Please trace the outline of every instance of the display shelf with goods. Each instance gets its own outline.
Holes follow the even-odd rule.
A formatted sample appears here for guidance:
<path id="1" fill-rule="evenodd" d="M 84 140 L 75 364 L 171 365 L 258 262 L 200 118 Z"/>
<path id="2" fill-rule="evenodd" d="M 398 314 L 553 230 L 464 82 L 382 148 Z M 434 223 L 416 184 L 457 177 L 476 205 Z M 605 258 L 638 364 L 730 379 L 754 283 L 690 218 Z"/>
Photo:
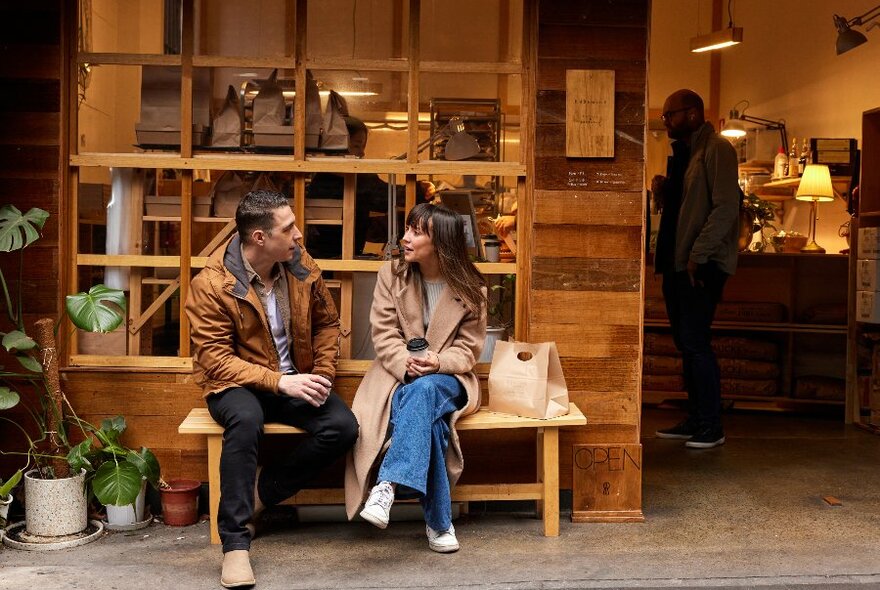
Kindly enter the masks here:
<path id="1" fill-rule="evenodd" d="M 522 82 L 523 58 L 509 49 L 523 45 L 506 37 L 506 60 L 470 62 L 453 51 L 445 61 L 422 61 L 419 52 L 420 2 L 404 3 L 410 10 L 375 21 L 394 43 L 373 47 L 358 36 L 364 31 L 351 31 L 352 39 L 325 43 L 320 32 L 327 15 L 305 0 L 288 2 L 277 23 L 265 23 L 232 5 L 201 12 L 185 1 L 178 28 L 175 14 L 169 27 L 142 32 L 145 40 L 163 39 L 169 56 L 156 53 L 162 46 L 116 53 L 102 28 L 92 32 L 102 38 L 93 43 L 80 43 L 74 62 L 91 70 L 90 84 L 74 78 L 69 86 L 68 199 L 81 227 L 68 238 L 69 274 L 74 284 L 116 268 L 126 272 L 131 311 L 124 350 L 71 346 L 69 364 L 76 366 L 181 369 L 190 355 L 189 325 L 181 310 L 193 276 L 206 262 L 208 254 L 234 232 L 233 209 L 217 212 L 215 191 L 224 174 L 248 179 L 268 177 L 289 197 L 310 249 L 319 243 L 310 234 L 332 234 L 338 251 L 318 259 L 339 308 L 343 327 L 342 358 L 348 369 L 358 370 L 349 334 L 357 315 L 351 310 L 369 303 L 371 291 L 360 278 L 374 277 L 382 262 L 383 243 L 373 242 L 373 256 L 363 255 L 354 239 L 360 192 L 366 178 L 395 179 L 400 188 L 400 214 L 412 207 L 421 195 L 420 181 L 435 178 L 460 188 L 491 193 L 494 207 L 502 178 L 513 198 L 528 199 L 525 190 L 526 165 L 520 157 L 507 161 L 500 157 L 505 123 L 500 113 L 512 109 L 519 126 L 519 106 L 532 91 Z M 476 103 L 492 103 L 495 115 L 486 138 L 477 139 L 481 149 L 493 156 L 458 161 L 420 157 L 419 144 L 433 123 L 431 96 L 418 82 L 430 71 L 434 83 L 458 74 L 485 77 Z M 348 112 L 364 121 L 371 135 L 364 158 L 312 148 L 307 122 L 313 114 L 296 88 L 305 88 L 311 75 L 319 85 L 322 115 L 327 112 L 327 91 L 333 89 L 345 96 Z M 87 184 L 112 185 L 110 170 L 147 170 L 142 201 L 127 204 L 133 247 L 109 253 L 103 246 L 102 214 L 91 214 Z M 253 149 L 255 90 L 273 73 L 282 81 L 284 144 L 274 151 Z M 236 95 L 242 123 L 239 144 L 217 145 L 217 117 Z M 476 264 L 483 274 L 525 277 L 525 259 L 482 262 Z M 524 35 L 522 6 L 495 12 L 499 29 Z M 338 195 L 309 196 L 308 188 L 318 174 L 341 178 Z M 227 34 L 231 26 L 259 29 L 263 42 L 256 45 Z M 489 185 L 467 186 L 468 178 L 493 179 Z M 371 213 L 370 224 L 388 222 L 379 211 Z M 351 44 L 347 55 L 338 55 L 340 45 Z M 385 4 L 368 10 L 383 12 Z"/>
<path id="2" fill-rule="evenodd" d="M 769 253 L 741 253 L 736 274 L 728 279 L 713 324 L 713 347 L 718 357 L 722 376 L 722 399 L 736 408 L 816 411 L 836 415 L 842 412 L 846 389 L 847 280 L 849 265 L 848 256 Z M 661 292 L 661 278 L 653 276 L 649 266 L 646 275 L 645 340 L 643 375 L 643 402 L 650 403 L 686 399 L 681 374 L 680 357 L 672 341 Z"/>
<path id="3" fill-rule="evenodd" d="M 861 167 L 859 188 L 852 200 L 853 217 L 850 228 L 851 249 L 854 253 L 854 267 L 849 275 L 850 293 L 850 319 L 847 342 L 851 353 L 847 368 L 848 386 L 847 419 L 856 425 L 880 435 L 880 321 L 874 301 L 878 300 L 877 261 L 880 257 L 880 170 L 875 164 L 880 156 L 880 107 L 864 112 L 862 116 L 862 131 L 861 162 L 866 163 Z"/>

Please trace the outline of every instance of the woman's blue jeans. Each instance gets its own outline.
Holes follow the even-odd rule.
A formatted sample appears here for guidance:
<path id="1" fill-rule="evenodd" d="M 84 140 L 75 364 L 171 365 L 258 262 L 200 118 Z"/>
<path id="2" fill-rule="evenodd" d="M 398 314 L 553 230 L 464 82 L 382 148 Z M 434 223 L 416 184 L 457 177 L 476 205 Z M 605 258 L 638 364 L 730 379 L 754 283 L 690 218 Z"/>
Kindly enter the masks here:
<path id="1" fill-rule="evenodd" d="M 418 378 L 408 384 L 400 385 L 393 394 L 391 413 L 392 441 L 379 470 L 378 481 L 388 481 L 398 485 L 397 495 L 406 495 L 407 488 L 415 492 L 420 499 L 428 526 L 437 531 L 447 531 L 451 525 L 451 498 L 445 458 L 449 440 L 450 428 L 448 422 L 448 415 L 466 404 L 466 393 L 460 382 L 452 375 L 433 374 Z"/>

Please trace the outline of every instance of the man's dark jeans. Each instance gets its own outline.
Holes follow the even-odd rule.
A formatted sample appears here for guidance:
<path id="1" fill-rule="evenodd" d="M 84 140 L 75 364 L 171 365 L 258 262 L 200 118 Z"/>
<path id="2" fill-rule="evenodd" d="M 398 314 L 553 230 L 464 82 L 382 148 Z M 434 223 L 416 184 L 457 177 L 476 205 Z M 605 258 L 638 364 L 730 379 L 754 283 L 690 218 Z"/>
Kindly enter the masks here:
<path id="1" fill-rule="evenodd" d="M 323 405 L 317 408 L 300 399 L 242 388 L 232 388 L 207 398 L 208 409 L 214 420 L 224 427 L 223 444 L 220 463 L 220 482 L 221 492 L 218 516 L 218 526 L 224 552 L 249 548 L 251 538 L 245 526 L 251 519 L 254 508 L 254 490 L 259 448 L 264 422 L 278 422 L 304 429 L 311 435 L 298 443 L 290 454 L 262 470 L 259 483 L 259 497 L 266 506 L 277 504 L 299 491 L 322 469 L 344 454 L 354 443 L 358 434 L 358 424 L 352 412 L 336 393 L 332 392 Z"/>
<path id="2" fill-rule="evenodd" d="M 720 371 L 716 356 L 711 347 L 711 324 L 728 275 L 718 269 L 714 261 L 699 266 L 695 278 L 696 285 L 691 285 L 688 272 L 663 273 L 663 294 L 675 344 L 683 357 L 683 374 L 685 386 L 688 394 L 690 419 L 696 421 L 699 427 L 720 427 L 721 392 L 720 387 Z"/>

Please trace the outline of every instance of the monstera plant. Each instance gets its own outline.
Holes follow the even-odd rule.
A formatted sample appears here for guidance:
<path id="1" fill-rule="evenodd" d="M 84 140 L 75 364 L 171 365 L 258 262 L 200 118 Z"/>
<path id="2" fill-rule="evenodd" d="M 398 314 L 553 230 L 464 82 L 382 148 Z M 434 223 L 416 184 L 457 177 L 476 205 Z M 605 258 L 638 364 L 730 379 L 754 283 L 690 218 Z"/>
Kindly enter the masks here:
<path id="1" fill-rule="evenodd" d="M 56 348 L 56 337 L 65 321 L 46 318 L 36 321 L 33 339 L 24 326 L 23 287 L 28 279 L 23 262 L 23 250 L 40 238 L 40 232 L 49 216 L 46 211 L 34 207 L 24 214 L 11 204 L 0 208 L 0 252 L 18 252 L 18 278 L 14 295 L 0 267 L 0 283 L 8 318 L 0 333 L 2 347 L 21 365 L 18 369 L 0 368 L 0 411 L 17 408 L 15 419 L 0 414 L 0 419 L 15 428 L 21 436 L 14 449 L 0 449 L 0 454 L 23 457 L 24 465 L 5 481 L 19 481 L 23 472 L 40 479 L 64 478 L 84 470 L 100 503 L 121 505 L 133 502 L 140 490 L 142 477 L 155 484 L 158 479 L 159 467 L 155 456 L 146 447 L 137 452 L 120 445 L 119 437 L 126 427 L 122 416 L 105 420 L 99 428 L 78 417 L 60 386 Z M 65 315 L 76 328 L 94 332 L 110 332 L 124 321 L 126 304 L 124 292 L 97 284 L 87 291 L 65 297 Z M 21 424 L 21 413 L 32 418 L 33 426 Z"/>

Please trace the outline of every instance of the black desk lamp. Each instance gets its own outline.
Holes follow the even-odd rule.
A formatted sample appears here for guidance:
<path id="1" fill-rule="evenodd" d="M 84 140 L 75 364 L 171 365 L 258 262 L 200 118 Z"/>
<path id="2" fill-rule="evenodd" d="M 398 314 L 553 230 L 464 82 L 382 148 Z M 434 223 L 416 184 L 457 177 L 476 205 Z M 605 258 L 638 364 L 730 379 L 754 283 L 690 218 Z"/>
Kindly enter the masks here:
<path id="1" fill-rule="evenodd" d="M 747 122 L 756 124 L 764 127 L 769 130 L 776 130 L 780 131 L 783 150 L 788 148 L 786 128 L 784 120 L 772 120 L 744 114 L 749 105 L 749 101 L 743 100 L 736 103 L 730 113 L 729 118 L 721 132 L 722 136 L 734 138 L 740 138 L 746 135 L 746 131 L 742 122 Z M 741 111 L 736 108 L 742 104 L 744 105 Z"/>
<path id="2" fill-rule="evenodd" d="M 838 15 L 833 15 L 833 21 L 838 31 L 838 37 L 836 43 L 836 50 L 838 56 L 866 42 L 867 38 L 860 32 L 854 30 L 850 27 L 863 25 L 877 17 L 880 16 L 880 4 L 862 15 L 849 20 Z M 877 22 L 866 27 L 866 31 L 875 26 L 880 26 Z"/>

